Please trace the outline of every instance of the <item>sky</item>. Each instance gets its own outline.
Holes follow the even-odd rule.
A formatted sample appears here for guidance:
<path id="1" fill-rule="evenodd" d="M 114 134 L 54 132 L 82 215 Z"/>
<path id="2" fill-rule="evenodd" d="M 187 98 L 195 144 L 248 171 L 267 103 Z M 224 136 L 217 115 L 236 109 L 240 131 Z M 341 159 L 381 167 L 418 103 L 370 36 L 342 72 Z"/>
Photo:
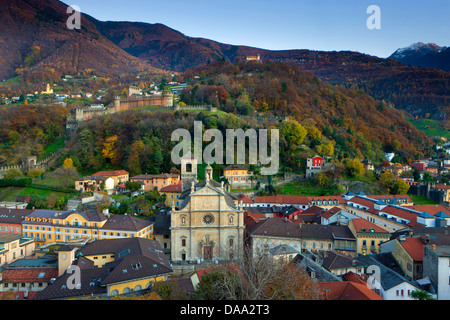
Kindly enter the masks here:
<path id="1" fill-rule="evenodd" d="M 444 0 L 258 0 L 171 0 L 167 1 L 157 0 L 62 0 L 69 5 L 77 5 L 83 13 L 88 14 L 101 21 L 135 21 L 151 23 L 160 23 L 191 37 L 200 37 L 224 43 L 236 45 L 246 45 L 271 50 L 304 49 L 330 51 L 351 50 L 384 58 L 391 55 L 395 50 L 418 42 L 435 43 L 440 46 L 450 46 L 450 0 Z M 380 22 L 380 29 L 368 29 L 367 20 Z M 374 16 L 374 11 L 366 12 L 370 5 L 378 6 L 380 15 Z"/>

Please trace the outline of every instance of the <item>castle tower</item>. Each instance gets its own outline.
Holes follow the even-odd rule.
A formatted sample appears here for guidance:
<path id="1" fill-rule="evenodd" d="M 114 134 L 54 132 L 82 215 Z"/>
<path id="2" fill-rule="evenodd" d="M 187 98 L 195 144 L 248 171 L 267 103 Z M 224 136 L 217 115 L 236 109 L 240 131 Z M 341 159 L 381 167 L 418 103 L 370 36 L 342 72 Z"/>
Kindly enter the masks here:
<path id="1" fill-rule="evenodd" d="M 181 175 L 180 175 L 182 187 L 182 191 L 189 189 L 191 189 L 192 183 L 192 182 L 196 183 L 197 181 L 197 170 L 198 160 L 192 155 L 185 155 L 180 159 L 181 163 Z"/>
<path id="2" fill-rule="evenodd" d="M 120 96 L 114 96 L 113 105 L 114 108 L 116 112 L 121 110 L 119 110 L 120 108 L 120 102 L 121 104 Z"/>

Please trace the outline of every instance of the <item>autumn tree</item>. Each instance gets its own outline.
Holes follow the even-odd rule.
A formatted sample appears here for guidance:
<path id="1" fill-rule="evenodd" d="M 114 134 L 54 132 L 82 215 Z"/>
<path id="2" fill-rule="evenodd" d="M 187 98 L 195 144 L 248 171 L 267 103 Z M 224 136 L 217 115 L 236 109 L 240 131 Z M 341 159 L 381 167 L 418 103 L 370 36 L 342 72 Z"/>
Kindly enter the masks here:
<path id="1" fill-rule="evenodd" d="M 252 256 L 249 252 L 245 252 L 242 258 L 235 259 L 226 264 L 219 266 L 215 266 L 202 276 L 201 281 L 197 287 L 193 297 L 197 299 L 222 300 L 276 300 L 280 299 L 307 300 L 318 299 L 318 290 L 314 281 L 308 277 L 305 271 L 297 265 L 287 261 L 275 259 L 269 255 L 264 254 Z"/>
<path id="2" fill-rule="evenodd" d="M 109 159 L 112 163 L 115 160 L 116 154 L 115 144 L 118 138 L 117 135 L 113 135 L 105 139 L 105 141 L 103 144 L 102 154 L 105 159 Z"/>
<path id="3" fill-rule="evenodd" d="M 364 165 L 362 164 L 360 160 L 356 159 L 350 159 L 348 158 L 343 161 L 347 175 L 351 177 L 356 177 L 360 175 L 363 175 L 365 171 Z"/>
<path id="4" fill-rule="evenodd" d="M 410 187 L 403 179 L 399 179 L 395 177 L 393 173 L 386 171 L 381 176 L 379 180 L 382 186 L 391 194 L 406 194 L 408 191 Z"/>
<path id="5" fill-rule="evenodd" d="M 7 180 L 13 180 L 22 176 L 22 172 L 20 170 L 13 168 L 14 169 L 10 169 L 4 173 L 4 179 Z"/>
<path id="6" fill-rule="evenodd" d="M 62 166 L 66 168 L 72 168 L 74 167 L 73 160 L 69 157 L 70 158 L 66 158 L 63 163 Z"/>

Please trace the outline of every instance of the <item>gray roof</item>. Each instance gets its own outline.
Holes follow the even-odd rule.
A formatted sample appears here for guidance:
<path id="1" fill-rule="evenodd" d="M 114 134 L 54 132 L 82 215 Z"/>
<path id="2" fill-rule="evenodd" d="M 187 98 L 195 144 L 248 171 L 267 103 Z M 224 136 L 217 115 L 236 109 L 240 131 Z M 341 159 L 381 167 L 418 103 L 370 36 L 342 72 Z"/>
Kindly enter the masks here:
<path id="1" fill-rule="evenodd" d="M 103 226 L 101 230 L 108 230 L 131 231 L 138 231 L 153 224 L 151 221 L 138 218 L 127 215 L 120 215 L 116 214 L 111 216 Z"/>
<path id="2" fill-rule="evenodd" d="M 351 239 L 355 239 L 350 230 L 347 226 L 322 225 L 316 224 L 302 224 L 279 218 L 268 218 L 255 224 L 248 229 L 250 235 L 270 236 L 286 238 L 309 239 L 315 239 L 328 240 L 332 241 L 337 238 Z"/>
<path id="3" fill-rule="evenodd" d="M 361 256 L 356 257 L 355 259 L 369 266 L 374 265 L 380 267 L 380 283 L 384 290 L 388 290 L 402 283 L 406 282 L 414 286 L 416 285 L 405 278 L 399 269 L 397 264 L 391 253 L 380 253 L 382 254 L 377 254 Z M 393 270 L 395 269 L 399 271 L 399 272 Z"/>
<path id="4" fill-rule="evenodd" d="M 23 209 L 9 209 L 1 208 L 0 211 L 0 223 L 21 224 L 25 217 L 29 215 L 33 212 L 33 210 Z"/>
<path id="5" fill-rule="evenodd" d="M 74 264 L 80 267 L 81 283 L 80 289 L 74 290 L 68 289 L 66 283 L 71 274 L 66 273 L 56 279 L 55 283 L 47 287 L 42 291 L 38 293 L 35 299 L 39 300 L 60 299 L 94 295 L 102 295 L 106 294 L 106 286 L 111 283 L 132 281 L 133 279 L 150 278 L 159 275 L 164 275 L 172 273 L 172 269 L 158 242 L 153 240 L 134 237 L 135 238 L 110 239 L 98 240 L 88 244 L 78 251 Z M 106 264 L 100 268 L 94 268 L 92 261 L 86 258 L 87 255 L 114 254 L 116 260 Z"/>
<path id="6" fill-rule="evenodd" d="M 290 246 L 285 244 L 282 244 L 273 248 L 269 249 L 269 253 L 273 255 L 293 254 L 298 254 L 299 252 L 299 251 Z"/>
<path id="7" fill-rule="evenodd" d="M 356 260 L 352 257 L 343 254 L 335 251 L 327 251 L 322 263 L 322 266 L 329 270 L 357 267 L 362 267 L 367 266 L 366 264 L 360 261 Z"/>
<path id="8" fill-rule="evenodd" d="M 309 258 L 304 255 L 299 253 L 293 260 L 299 267 L 303 268 L 310 274 L 311 270 L 315 272 L 315 276 L 314 280 L 320 282 L 339 282 L 343 280 L 324 268 Z"/>
<path id="9" fill-rule="evenodd" d="M 222 190 L 221 189 L 221 184 L 213 180 L 209 180 L 208 183 L 204 180 L 201 182 L 196 184 L 194 192 L 208 186 L 209 187 L 224 195 L 227 205 L 231 207 L 232 208 L 236 209 L 234 201 L 238 198 L 237 197 L 229 193 Z M 186 189 L 181 195 L 179 200 L 183 200 L 179 206 L 179 210 L 181 210 L 186 207 L 189 203 L 191 199 L 191 194 L 192 194 L 190 189 Z"/>
<path id="10" fill-rule="evenodd" d="M 160 215 L 156 215 L 152 220 L 154 221 L 153 230 L 154 234 L 166 235 L 170 235 L 171 217 L 171 215 L 167 215 L 161 214 Z"/>

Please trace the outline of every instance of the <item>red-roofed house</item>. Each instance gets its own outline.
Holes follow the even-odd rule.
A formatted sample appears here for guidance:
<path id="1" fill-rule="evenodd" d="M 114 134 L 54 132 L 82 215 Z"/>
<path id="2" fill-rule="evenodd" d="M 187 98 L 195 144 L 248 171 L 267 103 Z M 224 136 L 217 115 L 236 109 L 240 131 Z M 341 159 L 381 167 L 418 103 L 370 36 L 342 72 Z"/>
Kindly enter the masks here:
<path id="1" fill-rule="evenodd" d="M 343 281 L 341 282 L 319 282 L 318 285 L 321 291 L 322 298 L 325 300 L 384 300 L 383 298 L 370 289 L 369 289 L 367 285 L 356 282 L 350 281 Z"/>
<path id="2" fill-rule="evenodd" d="M 177 207 L 180 205 L 179 200 L 180 197 L 182 192 L 182 185 L 180 180 L 177 184 L 175 184 L 169 185 L 164 187 L 159 190 L 160 194 L 164 194 L 166 195 L 165 204 L 166 206 L 171 207 Z"/>
<path id="3" fill-rule="evenodd" d="M 45 268 L 25 267 L 23 268 L 14 268 L 6 269 L 1 272 L 2 279 L 0 289 L 1 292 L 4 292 L 12 290 L 26 292 L 24 291 L 33 292 L 37 292 L 42 290 L 50 283 L 52 279 L 56 279 L 58 276 L 58 267 L 50 268 Z"/>
<path id="4" fill-rule="evenodd" d="M 112 171 L 101 171 L 94 174 L 92 176 L 96 177 L 97 176 L 105 177 L 109 177 L 113 179 L 114 181 L 114 187 L 115 187 L 119 184 L 125 183 L 125 182 L 129 181 L 129 174 L 127 171 L 123 170 L 114 170 Z"/>
<path id="5" fill-rule="evenodd" d="M 396 242 L 395 251 L 392 253 L 405 275 L 406 276 L 413 280 L 421 279 L 423 276 L 423 243 L 421 237 L 400 237 L 395 240 Z"/>
<path id="6" fill-rule="evenodd" d="M 144 186 L 144 190 L 147 191 L 153 190 L 155 187 L 159 192 L 163 188 L 167 186 L 173 185 L 177 185 L 180 181 L 180 175 L 176 174 L 164 173 L 162 174 L 143 174 L 131 177 L 130 181 L 138 182 L 142 182 Z"/>
<path id="7" fill-rule="evenodd" d="M 238 197 L 238 201 L 241 202 L 241 200 L 244 207 L 248 206 L 252 206 L 254 203 L 253 199 L 245 194 L 240 194 Z"/>

